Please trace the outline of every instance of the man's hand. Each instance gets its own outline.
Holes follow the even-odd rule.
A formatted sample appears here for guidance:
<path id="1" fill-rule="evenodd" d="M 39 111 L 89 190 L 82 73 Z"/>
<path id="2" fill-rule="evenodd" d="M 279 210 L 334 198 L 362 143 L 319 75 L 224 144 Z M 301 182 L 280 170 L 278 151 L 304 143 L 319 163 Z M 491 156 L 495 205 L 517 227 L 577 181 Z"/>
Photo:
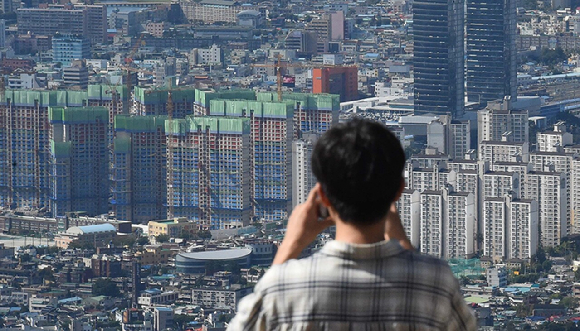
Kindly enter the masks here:
<path id="1" fill-rule="evenodd" d="M 406 235 L 399 216 L 396 206 L 395 202 L 393 202 L 387 215 L 387 218 L 385 226 L 385 240 L 398 240 L 401 246 L 406 249 L 414 250 L 413 246 Z"/>
<path id="2" fill-rule="evenodd" d="M 334 224 L 330 218 L 318 221 L 318 209 L 320 202 L 318 199 L 318 193 L 320 189 L 320 184 L 316 184 L 314 188 L 310 191 L 308 198 L 305 202 L 295 207 L 289 219 L 285 236 L 274 259 L 273 264 L 282 264 L 288 260 L 297 258 L 300 254 L 309 244 L 315 240 L 318 234 L 328 227 Z"/>

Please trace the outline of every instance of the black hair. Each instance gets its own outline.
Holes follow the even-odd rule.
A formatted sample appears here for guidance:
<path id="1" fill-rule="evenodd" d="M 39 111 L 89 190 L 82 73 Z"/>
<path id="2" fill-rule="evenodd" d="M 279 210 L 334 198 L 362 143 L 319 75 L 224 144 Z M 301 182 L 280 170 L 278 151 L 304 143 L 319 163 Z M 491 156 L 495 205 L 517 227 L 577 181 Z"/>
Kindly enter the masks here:
<path id="1" fill-rule="evenodd" d="M 318 139 L 312 154 L 312 169 L 326 196 L 343 221 L 358 224 L 371 224 L 382 220 L 387 214 L 400 188 L 405 162 L 405 154 L 398 139 L 381 123 L 365 119 L 356 118 L 346 122 L 335 125 Z"/>

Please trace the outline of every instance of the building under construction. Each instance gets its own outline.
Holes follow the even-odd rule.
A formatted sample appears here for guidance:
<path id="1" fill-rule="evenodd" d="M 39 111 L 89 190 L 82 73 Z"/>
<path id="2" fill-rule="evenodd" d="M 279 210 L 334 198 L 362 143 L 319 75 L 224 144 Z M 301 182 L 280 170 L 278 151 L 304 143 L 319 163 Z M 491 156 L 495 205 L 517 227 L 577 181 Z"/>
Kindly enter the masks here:
<path id="1" fill-rule="evenodd" d="M 45 91 L 23 90 L 7 90 L 0 94 L 0 207 L 15 209 L 27 209 L 45 211 L 49 211 L 50 203 L 50 181 L 49 176 L 50 146 L 49 138 L 51 125 L 49 121 L 49 107 L 67 107 L 104 106 L 108 108 L 109 128 L 113 114 L 126 112 L 127 95 L 126 88 L 97 85 L 83 91 Z"/>
<path id="2" fill-rule="evenodd" d="M 114 125 L 115 135 L 113 142 L 113 159 L 111 171 L 112 198 L 111 203 L 113 213 L 118 220 L 124 220 L 136 223 L 142 223 L 154 220 L 165 219 L 167 215 L 166 200 L 167 202 L 166 168 L 167 164 L 166 151 L 165 121 L 167 116 L 125 116 L 116 116 Z"/>
<path id="3" fill-rule="evenodd" d="M 199 222 L 202 229 L 223 229 L 248 225 L 251 217 L 251 181 L 249 161 L 250 157 L 250 119 L 235 117 L 197 117 L 189 116 L 183 119 L 166 120 L 168 170 L 167 181 L 168 217 L 184 217 Z"/>
<path id="4" fill-rule="evenodd" d="M 285 219 L 291 210 L 292 198 L 291 194 L 292 190 L 291 149 L 292 145 L 294 102 L 268 102 L 241 100 L 223 100 L 219 99 L 210 101 L 210 116 L 228 116 L 249 118 L 251 122 L 250 131 L 251 144 L 250 157 L 251 186 L 253 201 L 253 214 L 258 220 L 271 221 Z"/>
<path id="5" fill-rule="evenodd" d="M 136 115 L 169 115 L 168 110 L 168 104 L 172 105 L 172 118 L 185 118 L 185 116 L 193 114 L 195 95 L 195 88 L 172 88 L 168 87 L 158 88 L 152 88 L 134 87 L 134 104 Z"/>
<path id="6" fill-rule="evenodd" d="M 294 115 L 293 119 L 294 125 L 294 130 L 293 139 L 297 139 L 301 137 L 303 133 L 308 133 L 321 134 L 327 131 L 333 125 L 338 123 L 340 106 L 340 96 L 333 94 L 319 94 L 297 93 L 284 93 L 282 96 L 282 101 L 292 101 L 294 104 Z M 278 94 L 270 92 L 263 92 L 256 95 L 258 101 L 274 101 L 278 100 Z"/>
<path id="7" fill-rule="evenodd" d="M 63 216 L 68 212 L 75 210 L 85 211 L 89 216 L 93 216 L 107 213 L 109 192 L 107 143 L 108 109 L 103 107 L 49 107 L 50 139 L 49 177 L 50 181 L 50 208 L 54 216 Z"/>

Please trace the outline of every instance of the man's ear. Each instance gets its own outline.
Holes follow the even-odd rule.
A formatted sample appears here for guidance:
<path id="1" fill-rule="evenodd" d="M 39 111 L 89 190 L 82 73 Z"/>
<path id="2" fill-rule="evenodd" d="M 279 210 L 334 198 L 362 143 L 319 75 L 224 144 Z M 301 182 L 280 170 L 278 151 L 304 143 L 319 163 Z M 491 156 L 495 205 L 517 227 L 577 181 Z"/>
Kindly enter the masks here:
<path id="1" fill-rule="evenodd" d="M 403 177 L 401 180 L 401 183 L 398 191 L 393 202 L 398 201 L 401 196 L 403 191 L 405 188 L 405 180 Z"/>
<path id="2" fill-rule="evenodd" d="M 317 193 L 320 200 L 325 207 L 329 207 L 331 204 L 322 187 L 319 183 L 317 186 Z"/>

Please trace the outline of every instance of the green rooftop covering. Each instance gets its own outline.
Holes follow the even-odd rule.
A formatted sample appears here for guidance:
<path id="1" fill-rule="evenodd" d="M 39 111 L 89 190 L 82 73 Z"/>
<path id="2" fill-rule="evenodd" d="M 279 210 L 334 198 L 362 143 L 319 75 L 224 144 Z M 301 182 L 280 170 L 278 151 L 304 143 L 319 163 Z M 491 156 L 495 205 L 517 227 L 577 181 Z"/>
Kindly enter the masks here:
<path id="1" fill-rule="evenodd" d="M 88 85 L 88 99 L 93 100 L 112 100 L 113 92 L 116 91 L 119 100 L 128 100 L 129 96 L 128 90 L 126 86 L 122 85 L 113 85 L 115 86 L 107 85 Z"/>
<path id="2" fill-rule="evenodd" d="M 227 99 L 231 100 L 235 99 L 240 100 L 256 100 L 256 94 L 253 90 L 239 89 L 233 89 L 235 90 L 219 91 L 220 92 L 211 91 L 195 90 L 195 100 L 196 104 L 206 107 L 210 106 L 211 100 L 220 99 Z"/>
<path id="3" fill-rule="evenodd" d="M 336 110 L 340 110 L 340 96 L 333 94 L 320 94 L 298 93 L 284 93 L 282 96 L 283 101 L 294 101 L 296 109 L 297 105 L 299 101 L 303 109 Z M 257 101 L 277 101 L 278 97 L 277 93 L 271 92 L 261 92 L 257 94 Z"/>
<path id="4" fill-rule="evenodd" d="M 167 102 L 168 94 L 168 90 L 163 88 L 159 89 L 144 88 L 140 87 L 135 87 L 134 92 L 136 101 L 142 104 L 148 105 L 149 104 L 162 104 Z M 191 88 L 172 88 L 172 100 L 175 102 L 189 102 L 193 103 L 195 100 L 195 89 Z"/>
<path id="5" fill-rule="evenodd" d="M 217 100 L 211 100 L 210 105 L 210 116 L 231 116 L 238 117 L 242 116 L 244 111 L 246 112 L 246 116 L 249 116 L 250 112 L 253 111 L 255 117 L 278 118 L 293 118 L 294 104 L 291 102 L 270 102 L 241 100 L 227 100 L 219 99 Z"/>
<path id="6" fill-rule="evenodd" d="M 52 107 L 52 105 L 49 109 L 49 119 L 51 123 L 63 123 L 67 124 L 82 123 L 92 123 L 98 121 L 104 122 L 108 122 L 108 109 L 104 107 L 70 107 L 66 108 L 62 107 Z"/>
<path id="7" fill-rule="evenodd" d="M 167 120 L 165 123 L 165 129 L 167 134 L 182 135 L 191 132 L 195 132 L 200 127 L 204 130 L 209 126 L 210 133 L 233 134 L 242 134 L 250 132 L 250 126 L 249 119 L 245 118 L 221 117 L 210 117 L 212 116 L 197 117 L 189 116 L 184 119 Z"/>
<path id="8" fill-rule="evenodd" d="M 142 132 L 155 132 L 160 128 L 163 132 L 165 129 L 165 122 L 168 118 L 168 116 L 137 116 L 121 115 L 117 115 L 114 119 L 114 127 L 115 131 Z"/>
<path id="9" fill-rule="evenodd" d="M 117 137 L 113 139 L 113 149 L 114 153 L 127 153 L 131 150 L 130 149 L 131 142 L 129 137 Z"/>
<path id="10" fill-rule="evenodd" d="M 70 155 L 72 148 L 72 142 L 55 142 L 54 140 L 50 140 L 50 150 L 52 155 L 56 157 L 67 157 Z"/>

